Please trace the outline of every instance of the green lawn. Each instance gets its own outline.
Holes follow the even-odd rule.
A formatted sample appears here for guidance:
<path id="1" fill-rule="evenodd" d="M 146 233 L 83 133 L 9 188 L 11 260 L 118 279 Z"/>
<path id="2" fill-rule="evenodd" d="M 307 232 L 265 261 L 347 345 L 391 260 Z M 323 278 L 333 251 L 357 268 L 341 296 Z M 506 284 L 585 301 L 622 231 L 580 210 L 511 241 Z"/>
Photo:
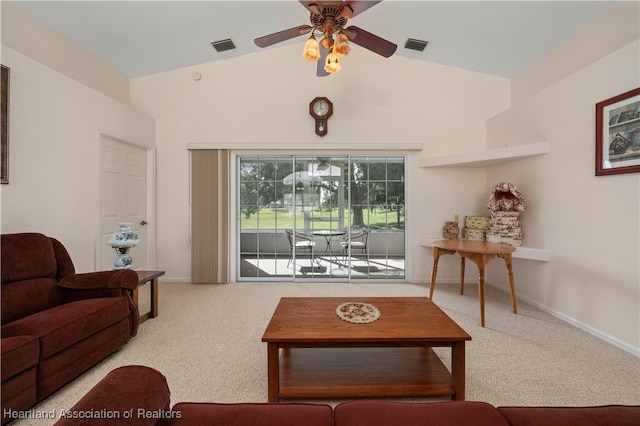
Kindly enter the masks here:
<path id="1" fill-rule="evenodd" d="M 289 209 L 262 208 L 259 212 L 251 214 L 248 219 L 244 213 L 241 214 L 241 228 L 243 231 L 252 230 L 275 230 L 292 229 L 295 219 L 295 229 L 304 229 L 304 214 L 301 212 L 296 213 L 295 217 Z M 400 224 L 398 224 L 398 217 L 396 209 L 390 210 L 376 208 L 372 210 L 367 210 L 363 211 L 365 225 L 366 227 L 378 229 L 390 229 L 404 228 L 404 216 L 400 216 Z M 339 226 L 339 221 L 338 209 L 330 211 L 314 211 L 309 213 L 310 217 L 317 220 L 312 220 L 312 224 L 313 229 L 337 229 Z M 345 209 L 344 214 L 344 220 L 345 226 L 349 226 L 350 215 L 349 211 Z"/>

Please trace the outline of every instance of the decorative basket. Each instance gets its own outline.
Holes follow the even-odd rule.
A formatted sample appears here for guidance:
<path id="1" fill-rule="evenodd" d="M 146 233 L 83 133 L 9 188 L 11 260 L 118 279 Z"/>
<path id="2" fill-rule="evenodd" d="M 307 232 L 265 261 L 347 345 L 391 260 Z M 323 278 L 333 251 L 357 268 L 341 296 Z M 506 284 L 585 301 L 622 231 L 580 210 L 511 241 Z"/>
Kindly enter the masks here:
<path id="1" fill-rule="evenodd" d="M 443 229 L 443 238 L 451 240 L 457 240 L 459 237 L 459 226 L 457 222 L 453 221 L 447 221 L 444 226 Z"/>

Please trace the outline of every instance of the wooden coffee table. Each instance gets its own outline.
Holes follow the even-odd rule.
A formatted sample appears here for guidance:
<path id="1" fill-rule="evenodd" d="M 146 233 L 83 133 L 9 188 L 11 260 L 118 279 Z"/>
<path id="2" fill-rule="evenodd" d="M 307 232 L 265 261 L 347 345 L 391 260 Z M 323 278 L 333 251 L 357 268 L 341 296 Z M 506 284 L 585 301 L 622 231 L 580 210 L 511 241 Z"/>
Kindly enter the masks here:
<path id="1" fill-rule="evenodd" d="M 262 337 L 268 348 L 268 402 L 277 402 L 282 398 L 388 397 L 450 395 L 455 400 L 465 400 L 465 342 L 472 338 L 427 297 L 381 297 L 359 298 L 327 297 L 285 298 L 281 299 Z M 357 302 L 373 304 L 380 310 L 381 316 L 378 321 L 366 324 L 355 324 L 341 320 L 336 314 L 336 308 L 343 302 Z M 431 347 L 451 347 L 451 371 L 443 364 Z"/>

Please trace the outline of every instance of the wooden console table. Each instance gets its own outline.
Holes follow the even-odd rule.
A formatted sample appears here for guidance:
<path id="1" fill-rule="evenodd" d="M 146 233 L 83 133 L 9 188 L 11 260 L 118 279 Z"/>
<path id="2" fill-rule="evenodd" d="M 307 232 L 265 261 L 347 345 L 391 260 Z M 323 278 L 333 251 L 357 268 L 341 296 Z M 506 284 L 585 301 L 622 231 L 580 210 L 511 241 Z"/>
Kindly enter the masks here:
<path id="1" fill-rule="evenodd" d="M 164 275 L 166 271 L 136 271 L 138 275 L 138 287 L 143 285 L 148 282 L 150 283 L 150 311 L 139 316 L 139 324 L 150 318 L 155 318 L 158 314 L 158 277 Z M 133 299 L 136 306 L 139 306 L 138 291 L 137 287 L 133 292 Z"/>
<path id="2" fill-rule="evenodd" d="M 483 241 L 461 240 L 438 240 L 433 243 L 433 264 L 429 294 L 429 298 L 432 300 L 436 281 L 438 261 L 441 255 L 458 253 L 461 257 L 460 276 L 460 294 L 463 294 L 464 290 L 465 258 L 469 258 L 477 265 L 479 272 L 479 280 L 478 278 L 481 324 L 483 328 L 485 325 L 485 265 L 496 256 L 504 259 L 507 268 L 513 313 L 517 313 L 514 279 L 512 265 L 512 254 L 516 248 L 508 244 L 498 243 L 492 243 Z"/>

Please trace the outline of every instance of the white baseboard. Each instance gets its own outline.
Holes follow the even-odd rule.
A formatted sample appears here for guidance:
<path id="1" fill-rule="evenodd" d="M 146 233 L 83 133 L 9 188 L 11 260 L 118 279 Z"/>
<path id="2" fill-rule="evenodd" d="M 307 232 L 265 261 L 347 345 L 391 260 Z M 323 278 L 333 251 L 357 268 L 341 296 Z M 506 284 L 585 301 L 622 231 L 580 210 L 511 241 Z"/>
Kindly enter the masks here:
<path id="1" fill-rule="evenodd" d="M 529 298 L 521 296 L 517 296 L 517 300 L 522 300 L 541 310 L 574 326 L 619 348 L 639 358 L 640 358 L 640 348 L 633 346 L 599 330 L 576 319 Z M 504 287 L 498 286 L 493 283 L 487 282 L 487 284 L 505 293 L 509 294 L 509 289 Z"/>
<path id="2" fill-rule="evenodd" d="M 553 309 L 529 298 L 517 295 L 517 299 L 525 302 L 537 308 L 578 328 L 639 358 L 640 358 L 640 348 L 631 345 L 601 331 L 574 318 Z M 509 295 L 509 289 L 495 284 L 487 280 L 486 284 Z M 459 284 L 459 280 L 453 279 L 438 279 L 437 284 Z M 430 285 L 430 280 L 418 280 L 412 282 L 423 284 Z M 477 285 L 477 280 L 465 281 L 465 285 Z"/>

